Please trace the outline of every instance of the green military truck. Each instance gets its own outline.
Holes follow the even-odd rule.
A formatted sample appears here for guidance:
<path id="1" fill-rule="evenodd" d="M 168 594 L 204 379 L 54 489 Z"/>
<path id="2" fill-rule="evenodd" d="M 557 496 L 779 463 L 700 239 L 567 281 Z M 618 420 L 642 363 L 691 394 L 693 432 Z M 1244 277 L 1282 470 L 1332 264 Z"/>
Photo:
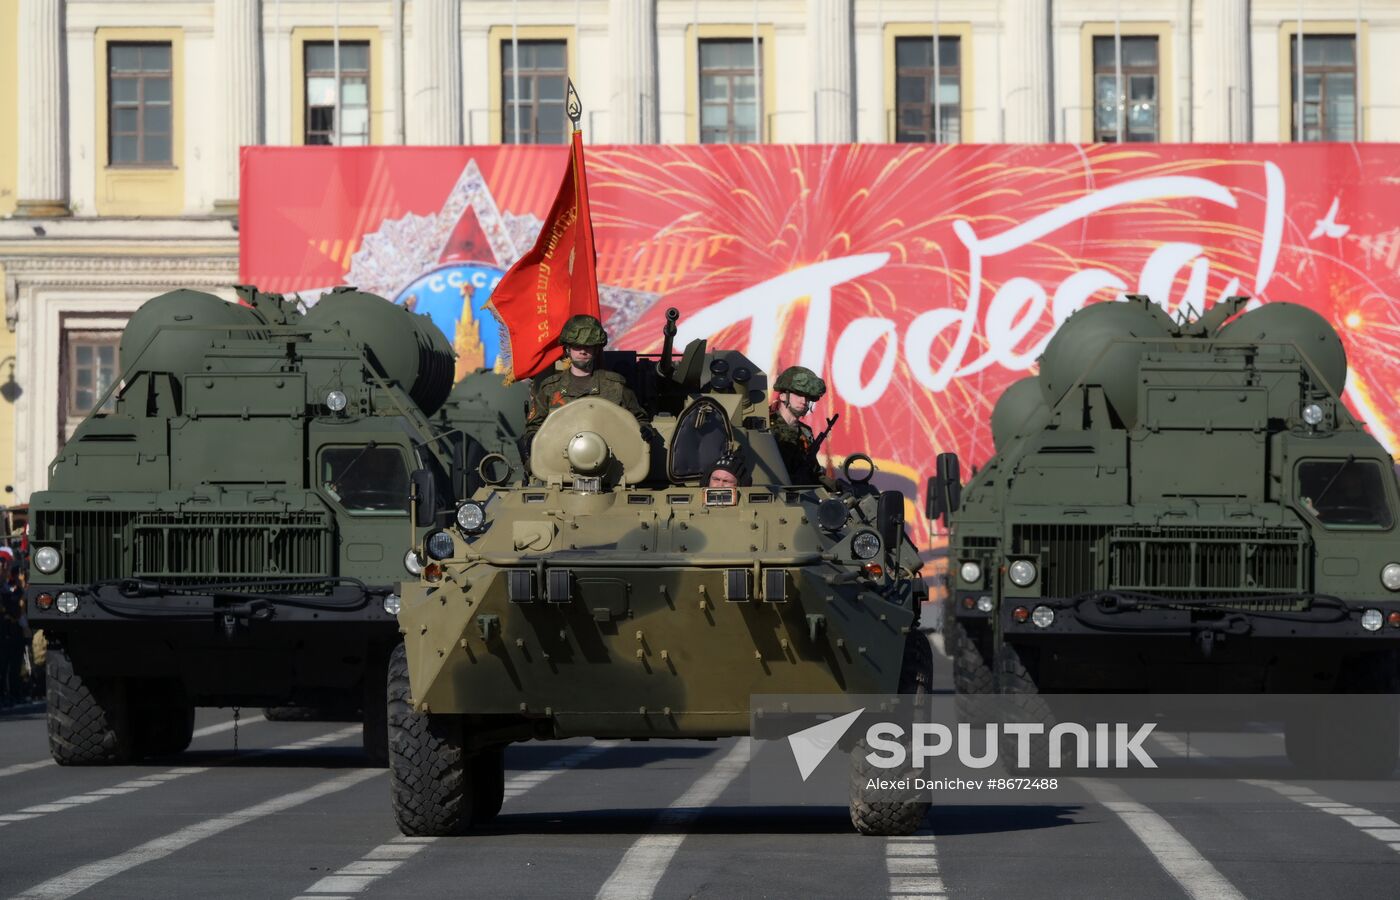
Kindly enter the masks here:
<path id="1" fill-rule="evenodd" d="M 365 709 L 364 744 L 371 758 L 385 759 L 384 674 L 391 648 L 398 643 L 398 581 L 420 565 L 413 549 L 440 512 L 451 513 L 453 444 L 430 420 L 452 389 L 453 353 L 429 320 L 373 295 L 336 288 L 304 314 L 279 297 L 239 288 L 243 306 L 197 291 L 175 291 L 145 302 L 124 330 L 113 410 L 89 415 L 50 466 L 48 488 L 31 497 L 30 618 L 49 638 L 48 714 L 51 755 L 62 765 L 104 764 L 183 750 L 191 739 L 194 706 L 283 705 Z M 416 518 L 410 507 L 411 488 L 420 497 Z"/>
<path id="2" fill-rule="evenodd" d="M 950 521 L 947 634 L 961 712 L 972 721 L 987 717 L 987 696 L 1093 693 L 1367 694 L 1376 702 L 1344 707 L 1377 717 L 1370 741 L 1337 741 L 1347 712 L 1285 720 L 1287 755 L 1304 769 L 1386 773 L 1394 766 L 1400 729 L 1394 699 L 1400 631 L 1400 545 L 1395 528 L 1400 501 L 1391 457 L 1342 404 L 1347 362 L 1343 346 L 1328 322 L 1304 306 L 1275 302 L 1241 314 L 1244 297 L 1221 303 L 1194 321 L 1175 322 L 1144 296 L 1087 307 L 1068 318 L 1046 347 L 1038 375 L 1012 384 L 998 401 L 991 419 L 996 455 L 962 487 L 956 456 L 943 453 L 929 485 L 928 514 Z"/>
<path id="3" fill-rule="evenodd" d="M 552 411 L 532 440 L 525 481 L 494 478 L 458 507 L 451 526 L 426 535 L 422 578 L 403 587 L 403 644 L 390 659 L 388 691 L 393 808 L 401 831 L 417 835 L 453 834 L 494 818 L 502 805 L 503 747 L 512 742 L 571 738 L 712 738 L 749 734 L 752 694 L 927 692 L 932 662 L 930 644 L 916 627 L 924 590 L 917 556 L 904 531 L 904 496 L 869 485 L 873 466 L 847 464 L 848 490 L 792 483 L 767 424 L 766 375 L 736 351 L 711 351 L 695 340 L 673 361 L 674 310 L 664 348 L 657 357 L 608 352 L 603 365 L 625 377 L 652 418 L 649 428 L 611 401 L 589 396 Z M 871 800 L 858 778 L 850 801 L 853 822 L 865 833 L 909 833 L 921 822 L 928 804 Z M 733 451 L 747 460 L 753 484 L 713 489 L 701 481 L 708 467 Z"/>

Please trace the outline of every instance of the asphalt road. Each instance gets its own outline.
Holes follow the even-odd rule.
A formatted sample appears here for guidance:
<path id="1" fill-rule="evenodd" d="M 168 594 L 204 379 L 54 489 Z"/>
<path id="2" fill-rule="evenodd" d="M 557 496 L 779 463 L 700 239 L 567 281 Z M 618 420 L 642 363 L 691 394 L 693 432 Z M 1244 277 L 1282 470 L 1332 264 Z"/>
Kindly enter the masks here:
<path id="1" fill-rule="evenodd" d="M 366 767 L 355 722 L 269 722 L 246 710 L 235 737 L 230 710 L 201 710 L 192 749 L 176 758 L 118 768 L 61 768 L 47 762 L 44 713 L 38 706 L 0 715 L 0 896 L 41 897 L 420 897 L 969 897 L 1241 898 L 1398 897 L 1400 889 L 1400 782 L 1296 781 L 1285 766 L 1272 778 L 1241 778 L 1184 764 L 1168 787 L 1105 779 L 1080 782 L 1091 799 L 1048 805 L 935 805 L 922 834 L 896 839 L 862 837 L 852 832 L 844 806 L 773 809 L 753 802 L 742 770 L 746 741 L 638 743 L 576 741 L 515 746 L 507 752 L 507 800 L 491 830 L 456 839 L 400 838 L 390 812 L 387 773 Z M 947 659 L 938 655 L 940 687 L 948 689 Z"/>

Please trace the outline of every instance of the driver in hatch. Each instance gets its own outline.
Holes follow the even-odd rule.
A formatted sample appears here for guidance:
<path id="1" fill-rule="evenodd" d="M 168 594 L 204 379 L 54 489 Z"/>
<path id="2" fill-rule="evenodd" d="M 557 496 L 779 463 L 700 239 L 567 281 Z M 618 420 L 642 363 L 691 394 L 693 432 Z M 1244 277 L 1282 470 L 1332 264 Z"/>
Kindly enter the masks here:
<path id="1" fill-rule="evenodd" d="M 569 363 L 568 369 L 557 370 L 537 380 L 533 386 L 523 442 L 524 449 L 528 452 L 531 441 L 551 411 L 583 397 L 594 396 L 613 402 L 630 412 L 643 424 L 649 423 L 649 416 L 641 407 L 635 395 L 620 375 L 599 367 L 599 360 L 608 337 L 600 321 L 592 315 L 575 315 L 566 322 L 561 332 L 560 341 Z"/>

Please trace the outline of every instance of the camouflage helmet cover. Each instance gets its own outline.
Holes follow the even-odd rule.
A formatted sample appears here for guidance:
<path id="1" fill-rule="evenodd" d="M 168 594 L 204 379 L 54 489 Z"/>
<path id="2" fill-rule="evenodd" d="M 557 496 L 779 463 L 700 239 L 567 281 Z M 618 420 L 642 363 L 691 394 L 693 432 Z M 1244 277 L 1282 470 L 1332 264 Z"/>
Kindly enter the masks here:
<path id="1" fill-rule="evenodd" d="M 600 320 L 592 315 L 580 314 L 569 318 L 563 327 L 560 336 L 560 345 L 567 347 L 585 347 L 606 345 L 608 337 Z"/>
<path id="2" fill-rule="evenodd" d="M 809 369 L 801 366 L 791 366 L 784 370 L 778 377 L 773 388 L 780 393 L 786 392 L 799 394 L 814 400 L 822 398 L 826 391 L 826 386 L 823 380 Z"/>

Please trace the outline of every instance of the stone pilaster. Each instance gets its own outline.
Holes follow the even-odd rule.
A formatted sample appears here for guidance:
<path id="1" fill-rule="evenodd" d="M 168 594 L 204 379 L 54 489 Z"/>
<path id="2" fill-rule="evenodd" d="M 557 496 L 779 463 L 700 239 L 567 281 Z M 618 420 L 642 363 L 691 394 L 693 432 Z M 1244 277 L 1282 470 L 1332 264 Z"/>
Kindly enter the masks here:
<path id="1" fill-rule="evenodd" d="M 453 145 L 462 143 L 463 126 L 460 0 L 411 0 L 409 56 L 410 64 L 407 107 L 406 138 L 411 145 Z"/>
<path id="2" fill-rule="evenodd" d="M 1203 64 L 1202 107 L 1196 135 L 1197 140 L 1212 142 L 1250 141 L 1252 97 L 1250 73 L 1250 13 L 1248 0 L 1211 0 L 1202 5 L 1203 24 L 1201 57 Z M 1283 115 L 1289 115 L 1285 104 Z"/>
<path id="3" fill-rule="evenodd" d="M 610 0 L 610 17 L 609 28 L 612 80 L 609 138 L 613 143 L 655 143 L 658 138 L 658 121 L 656 89 L 657 69 L 656 0 Z"/>
<path id="4" fill-rule="evenodd" d="M 69 214 L 66 132 L 65 48 L 63 30 L 64 0 L 20 0 L 19 33 L 19 151 L 17 215 L 35 217 L 65 216 Z"/>
<path id="5" fill-rule="evenodd" d="M 1002 54 L 1004 75 L 1002 104 L 1005 126 L 1005 141 L 1015 143 L 1032 143 L 1049 141 L 1051 137 L 1051 98 L 1052 88 L 1049 37 L 1049 0 L 1004 0 L 1002 18 L 1005 36 Z"/>
<path id="6" fill-rule="evenodd" d="M 853 32 L 852 0 L 808 0 L 808 41 L 815 124 L 814 137 L 818 143 L 850 143 L 854 138 Z"/>
<path id="7" fill-rule="evenodd" d="M 262 112 L 261 33 L 258 0 L 220 0 L 215 5 L 215 52 L 219 62 L 219 87 L 223 103 L 219 117 L 223 130 L 220 146 L 224 155 L 220 165 L 215 211 L 236 213 L 240 188 L 240 147 L 262 143 Z"/>

